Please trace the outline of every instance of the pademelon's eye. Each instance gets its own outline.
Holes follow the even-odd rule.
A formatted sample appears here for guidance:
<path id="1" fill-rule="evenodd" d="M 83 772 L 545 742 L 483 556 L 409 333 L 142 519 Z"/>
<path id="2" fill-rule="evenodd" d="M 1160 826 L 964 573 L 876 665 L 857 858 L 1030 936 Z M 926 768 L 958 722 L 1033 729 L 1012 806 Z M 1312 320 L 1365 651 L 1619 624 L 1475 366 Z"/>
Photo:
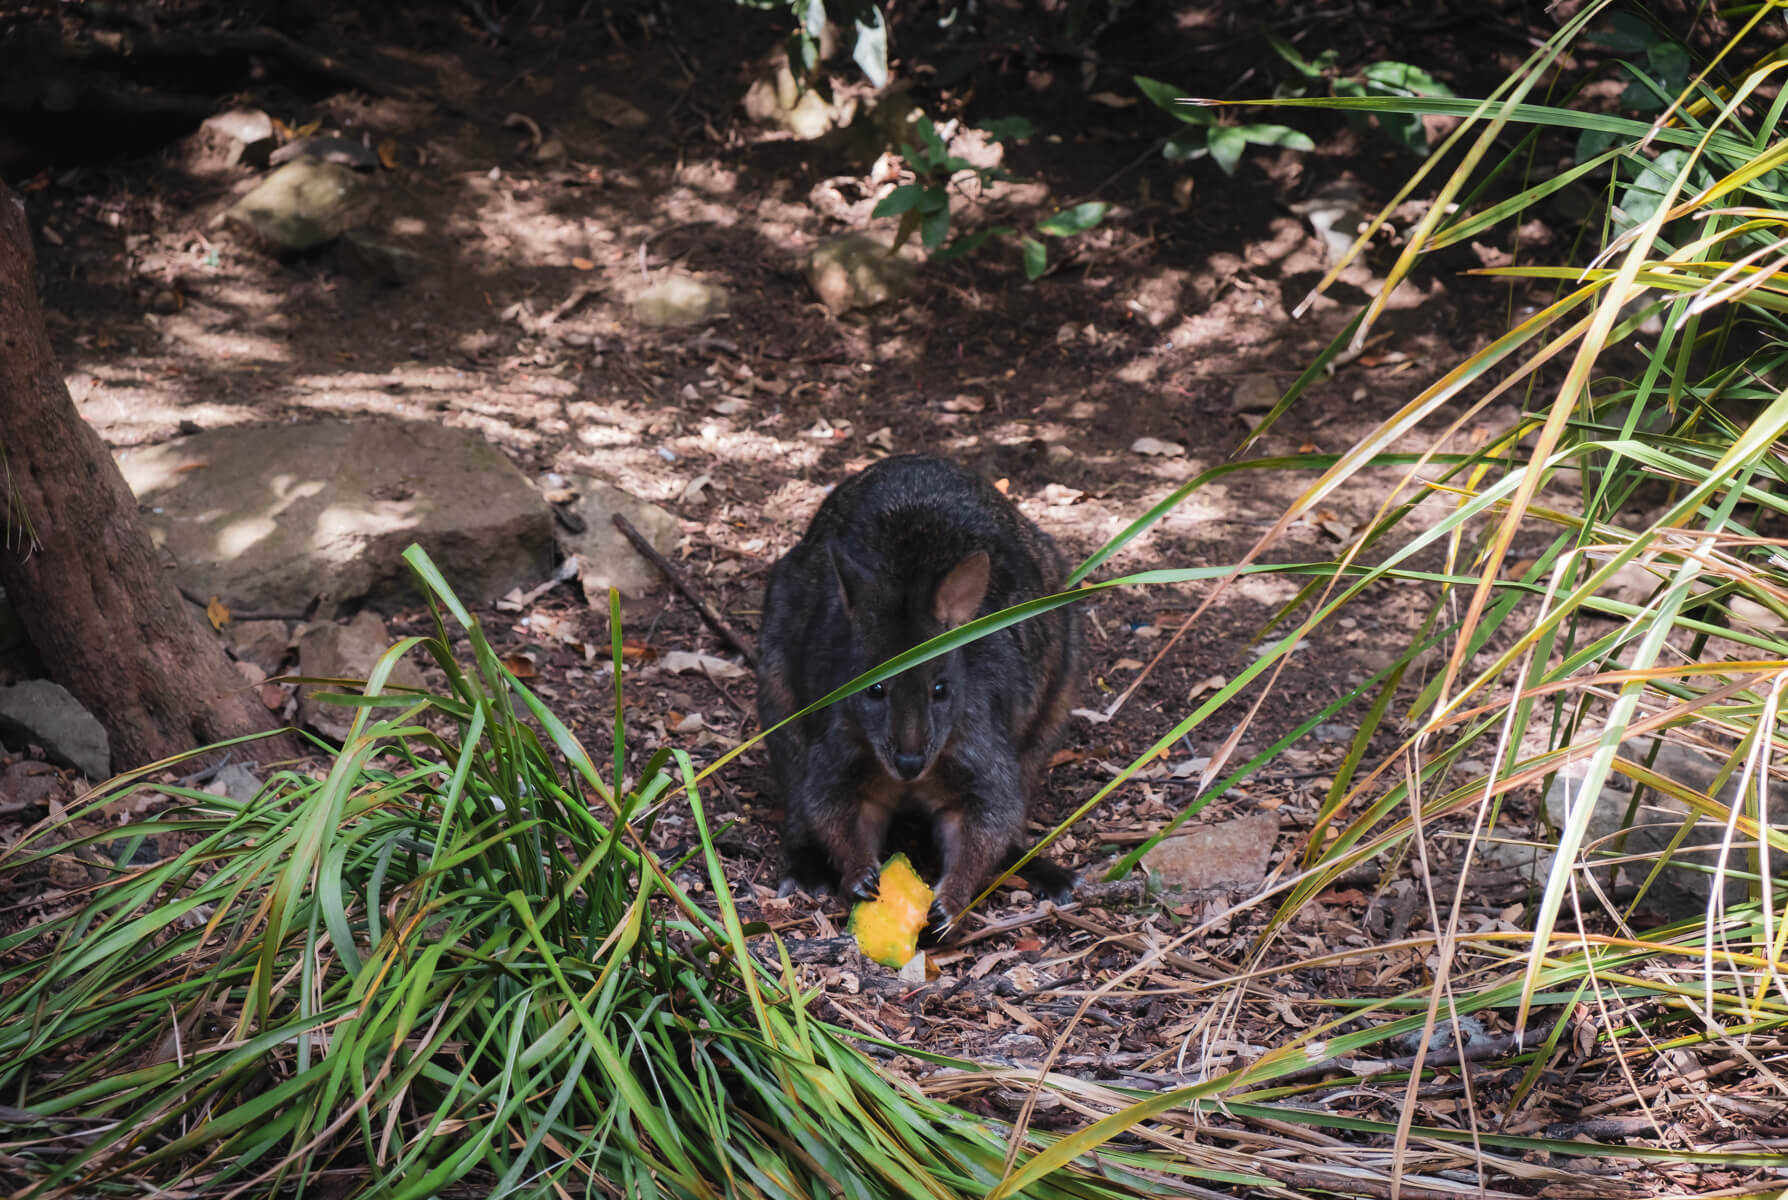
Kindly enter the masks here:
<path id="1" fill-rule="evenodd" d="M 885 688 L 884 684 L 877 682 L 866 689 L 866 693 L 871 700 L 880 701 L 885 698 Z"/>
<path id="2" fill-rule="evenodd" d="M 931 694 L 933 701 L 942 701 L 948 698 L 950 691 L 948 683 L 945 679 L 938 679 L 932 685 Z"/>

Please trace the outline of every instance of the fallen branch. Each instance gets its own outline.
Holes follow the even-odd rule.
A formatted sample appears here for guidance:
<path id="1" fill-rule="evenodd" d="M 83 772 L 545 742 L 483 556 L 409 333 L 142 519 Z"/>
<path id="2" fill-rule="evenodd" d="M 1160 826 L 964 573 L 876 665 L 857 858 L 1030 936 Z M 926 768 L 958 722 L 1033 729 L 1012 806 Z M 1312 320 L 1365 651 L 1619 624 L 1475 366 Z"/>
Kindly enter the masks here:
<path id="1" fill-rule="evenodd" d="M 722 638 L 737 650 L 755 670 L 757 663 L 755 652 L 748 638 L 741 634 L 691 586 L 674 565 L 661 554 L 651 544 L 621 513 L 615 513 L 612 519 L 615 526 L 643 556 L 647 558 L 692 605 L 704 622 Z"/>

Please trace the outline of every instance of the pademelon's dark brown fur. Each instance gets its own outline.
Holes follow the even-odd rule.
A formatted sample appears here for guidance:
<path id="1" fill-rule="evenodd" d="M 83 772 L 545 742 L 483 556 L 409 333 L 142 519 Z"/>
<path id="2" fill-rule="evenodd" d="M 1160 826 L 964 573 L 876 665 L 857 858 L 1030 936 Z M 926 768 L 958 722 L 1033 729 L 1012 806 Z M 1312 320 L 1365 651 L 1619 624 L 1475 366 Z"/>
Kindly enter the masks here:
<path id="1" fill-rule="evenodd" d="M 890 820 L 903 809 L 920 813 L 932 827 L 941 863 L 933 930 L 944 933 L 993 874 L 1026 847 L 1026 817 L 1067 717 L 1079 668 L 1079 617 L 1068 605 L 986 636 L 790 724 L 768 738 L 772 767 L 785 802 L 785 889 L 839 882 L 853 896 L 873 895 Z M 983 614 L 1059 590 L 1065 567 L 1053 543 L 991 484 L 962 468 L 933 456 L 911 455 L 885 459 L 839 485 L 820 507 L 803 537 L 771 570 L 764 598 L 758 681 L 758 718 L 768 728 L 893 655 Z M 1075 881 L 1070 871 L 1039 857 L 1025 867 L 1025 877 L 1043 893 L 1065 901 Z"/>

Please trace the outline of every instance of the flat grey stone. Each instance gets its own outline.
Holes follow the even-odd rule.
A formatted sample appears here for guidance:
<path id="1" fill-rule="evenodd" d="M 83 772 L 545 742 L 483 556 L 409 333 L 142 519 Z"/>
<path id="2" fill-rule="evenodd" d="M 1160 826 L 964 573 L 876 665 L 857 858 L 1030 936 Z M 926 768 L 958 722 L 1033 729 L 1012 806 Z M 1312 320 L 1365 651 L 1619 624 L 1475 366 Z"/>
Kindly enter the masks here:
<path id="1" fill-rule="evenodd" d="M 899 256 L 890 254 L 888 245 L 863 234 L 846 234 L 820 242 L 808 259 L 808 278 L 811 286 L 830 312 L 836 313 L 871 307 L 905 295 L 912 288 L 914 265 Z"/>
<path id="2" fill-rule="evenodd" d="M 258 794 L 263 782 L 254 768 L 244 763 L 230 763 L 222 767 L 203 788 L 206 792 L 226 797 L 239 803 L 246 804 Z"/>
<path id="3" fill-rule="evenodd" d="M 104 728 L 67 690 L 49 680 L 31 680 L 0 689 L 0 738 L 16 746 L 24 740 L 41 747 L 50 759 L 75 768 L 91 782 L 101 782 L 111 777 L 109 739 Z"/>
<path id="4" fill-rule="evenodd" d="M 364 610 L 346 624 L 321 622 L 310 625 L 299 635 L 299 673 L 306 676 L 364 681 L 393 642 L 383 621 L 375 614 Z M 346 738 L 357 710 L 317 700 L 318 692 L 335 690 L 307 684 L 299 689 L 299 723 L 339 743 Z M 386 682 L 386 690 L 396 687 L 423 687 L 423 678 L 409 654 L 397 663 Z"/>
<path id="5" fill-rule="evenodd" d="M 1585 851 L 1592 863 L 1600 857 L 1626 860 L 1595 870 L 1599 884 L 1612 900 L 1623 904 L 1636 896 L 1657 857 L 1669 845 L 1691 810 L 1677 799 L 1648 789 L 1629 824 L 1627 814 L 1632 805 L 1632 783 L 1623 775 L 1613 774 L 1596 797 L 1585 835 Z M 1713 890 L 1720 845 L 1726 834 L 1723 823 L 1701 815 L 1646 892 L 1646 905 L 1666 920 L 1692 919 L 1705 913 Z M 1495 841 L 1481 848 L 1481 857 L 1493 870 L 1511 875 L 1511 882 L 1538 891 L 1549 878 L 1557 854 L 1551 845 Z M 1676 743 L 1665 741 L 1651 767 L 1661 776 L 1704 794 L 1710 791 L 1722 762 Z M 1543 801 L 1549 827 L 1561 828 L 1580 799 L 1586 764 L 1580 760 L 1560 769 Z M 1748 891 L 1747 880 L 1727 875 L 1721 883 L 1724 903 L 1741 903 Z M 1642 737 L 1622 746 L 1621 756 L 1643 763 L 1653 741 Z M 1728 857 L 1728 869 L 1745 873 L 1751 867 L 1751 851 L 1734 849 Z M 1714 798 L 1724 805 L 1738 803 L 1736 771 Z M 1553 833 L 1537 835 L 1553 842 Z M 1735 840 L 1748 841 L 1741 832 Z"/>
<path id="6" fill-rule="evenodd" d="M 561 528 L 556 532 L 564 556 L 581 558 L 579 576 L 588 601 L 606 611 L 606 591 L 612 586 L 628 599 L 659 592 L 667 586 L 661 572 L 641 555 L 612 522 L 616 512 L 628 519 L 657 551 L 669 558 L 682 536 L 681 522 L 674 514 L 592 477 L 574 475 L 565 477 L 578 496 L 565 507 L 583 522 L 583 532 L 573 534 Z"/>
<path id="7" fill-rule="evenodd" d="M 231 623 L 225 629 L 226 642 L 234 656 L 239 660 L 255 664 L 267 677 L 280 674 L 292 642 L 290 626 L 284 620 L 251 620 Z"/>
<path id="8" fill-rule="evenodd" d="M 653 327 L 683 327 L 697 324 L 726 313 L 728 305 L 728 294 L 724 288 L 684 275 L 673 274 L 647 288 L 635 298 L 633 308 L 635 317 L 641 324 Z"/>
<path id="9" fill-rule="evenodd" d="M 552 519 L 547 505 L 501 451 L 475 435 L 431 424 L 376 421 L 326 421 L 313 424 L 231 427 L 119 454 L 119 466 L 142 506 L 150 537 L 174 559 L 178 581 L 200 596 L 218 595 L 234 610 L 301 612 L 320 594 L 340 609 L 362 601 L 395 607 L 417 601 L 416 583 L 399 555 L 412 541 L 423 545 L 462 601 L 487 604 L 513 588 L 537 582 L 552 570 Z"/>
<path id="10" fill-rule="evenodd" d="M 1141 863 L 1151 876 L 1158 876 L 1163 889 L 1200 890 L 1256 886 L 1265 879 L 1279 828 L 1278 816 L 1270 811 L 1258 811 L 1228 820 L 1187 828 L 1167 838 L 1144 855 Z"/>

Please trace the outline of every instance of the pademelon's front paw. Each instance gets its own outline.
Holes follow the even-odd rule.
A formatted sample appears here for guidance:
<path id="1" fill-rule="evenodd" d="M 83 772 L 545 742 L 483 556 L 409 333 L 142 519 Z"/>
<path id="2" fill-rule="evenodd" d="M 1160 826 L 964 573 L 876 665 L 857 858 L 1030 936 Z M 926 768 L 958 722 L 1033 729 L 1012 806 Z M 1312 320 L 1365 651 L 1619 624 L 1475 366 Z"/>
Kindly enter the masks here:
<path id="1" fill-rule="evenodd" d="M 934 899 L 929 907 L 927 923 L 921 934 L 921 944 L 928 947 L 941 945 L 955 933 L 960 914 L 953 914 L 941 899 Z"/>
<path id="2" fill-rule="evenodd" d="M 872 864 L 851 875 L 846 876 L 844 888 L 846 896 L 855 901 L 874 901 L 879 895 L 880 868 Z"/>

